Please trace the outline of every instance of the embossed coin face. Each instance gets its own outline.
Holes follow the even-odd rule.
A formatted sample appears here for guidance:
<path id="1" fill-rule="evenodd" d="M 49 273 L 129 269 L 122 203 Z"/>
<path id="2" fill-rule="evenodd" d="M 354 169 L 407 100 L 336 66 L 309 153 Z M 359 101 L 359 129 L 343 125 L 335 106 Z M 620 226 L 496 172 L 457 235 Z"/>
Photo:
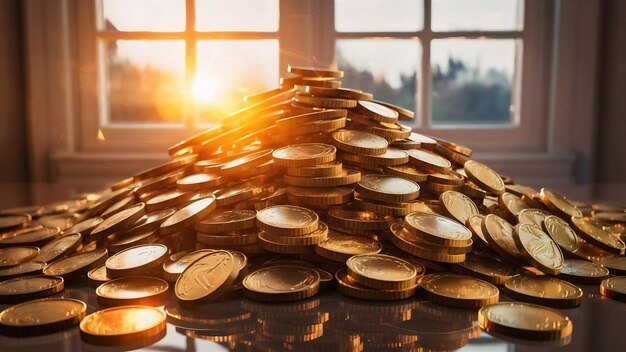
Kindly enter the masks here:
<path id="1" fill-rule="evenodd" d="M 30 301 L 9 307 L 0 313 L 0 329 L 4 330 L 9 328 L 12 335 L 21 335 L 25 333 L 28 337 L 37 334 L 55 332 L 78 324 L 85 315 L 87 306 L 84 302 L 73 299 L 54 298 Z"/>
<path id="2" fill-rule="evenodd" d="M 519 275 L 512 278 L 505 283 L 509 295 L 513 298 L 539 304 L 562 308 L 579 306 L 580 304 L 583 292 L 580 288 L 566 281 L 547 276 L 535 276 Z"/>
<path id="3" fill-rule="evenodd" d="M 101 217 L 93 217 L 82 221 L 76 224 L 64 232 L 65 235 L 70 234 L 81 233 L 85 232 L 85 234 L 90 232 L 97 226 L 101 224 L 105 220 Z"/>
<path id="4" fill-rule="evenodd" d="M 33 276 L 22 277 L 0 282 L 0 297 L 8 296 L 32 294 L 40 292 L 49 291 L 49 294 L 53 294 L 62 290 L 64 285 L 64 281 L 62 277 L 54 276 L 39 275 Z"/>
<path id="5" fill-rule="evenodd" d="M 196 230 L 206 232 L 222 232 L 240 230 L 246 229 L 255 226 L 256 216 L 256 211 L 252 210 L 238 209 L 232 210 L 221 210 L 215 211 L 200 221 L 195 225 Z"/>
<path id="6" fill-rule="evenodd" d="M 544 340 L 552 340 L 561 339 L 571 335 L 573 329 L 573 325 L 569 317 L 555 310 L 541 306 L 527 303 L 509 302 L 503 302 L 481 308 L 478 315 L 478 323 L 482 329 L 488 332 L 492 332 L 503 333 L 510 336 Z"/>
<path id="7" fill-rule="evenodd" d="M 372 192 L 379 193 L 383 195 L 389 195 L 398 196 L 399 200 L 397 201 L 411 201 L 419 195 L 420 186 L 416 183 L 402 178 L 388 175 L 369 174 L 367 175 L 363 175 L 358 183 L 359 187 L 366 191 L 365 197 L 367 196 L 367 192 Z"/>
<path id="8" fill-rule="evenodd" d="M 293 231 L 297 232 L 302 229 L 302 234 L 311 232 L 318 228 L 319 218 L 316 212 L 306 208 L 288 205 L 278 205 L 263 209 L 257 213 L 257 224 L 260 229 L 269 232 L 280 232 L 281 228 L 287 231 Z"/>
<path id="9" fill-rule="evenodd" d="M 462 193 L 455 191 L 446 191 L 439 196 L 440 203 L 452 217 L 462 224 L 466 223 L 470 216 L 479 214 L 478 208 L 471 199 Z"/>
<path id="10" fill-rule="evenodd" d="M 502 284 L 514 276 L 520 273 L 518 268 L 502 262 L 487 257 L 473 256 L 467 256 L 465 261 L 457 264 L 466 270 L 470 276 L 475 276 L 494 284 Z"/>
<path id="11" fill-rule="evenodd" d="M 412 149 L 406 151 L 410 159 L 414 159 L 422 163 L 418 166 L 426 166 L 426 168 L 435 172 L 440 172 L 447 173 L 452 165 L 450 161 L 438 155 L 428 151 L 420 149 Z M 427 167 L 427 165 L 431 165 L 437 168 L 435 169 L 431 169 Z M 443 168 L 445 170 L 439 170 Z"/>
<path id="12" fill-rule="evenodd" d="M 101 263 L 107 258 L 108 253 L 106 249 L 101 248 L 91 251 L 78 253 L 68 257 L 57 260 L 49 264 L 44 268 L 43 273 L 47 275 L 52 275 L 61 276 L 67 279 L 75 274 L 79 274 L 87 271 Z"/>
<path id="13" fill-rule="evenodd" d="M 478 240 L 482 243 L 488 245 L 488 242 L 482 231 L 482 224 L 484 220 L 484 215 L 477 214 L 469 217 L 466 223 L 467 226 L 471 231 L 474 236 L 473 237 L 474 241 Z"/>
<path id="14" fill-rule="evenodd" d="M 479 162 L 472 160 L 470 160 L 464 164 L 464 169 L 469 179 L 483 189 L 493 194 L 500 195 L 505 192 L 505 185 L 501 177 L 497 173 L 487 166 Z"/>
<path id="15" fill-rule="evenodd" d="M 124 306 L 105 309 L 90 314 L 81 321 L 80 326 L 82 338 L 89 343 L 106 345 L 125 344 L 131 343 L 135 340 L 140 340 L 149 339 L 163 333 L 166 328 L 166 315 L 162 310 L 157 308 L 144 306 Z M 136 334 L 141 334 L 140 338 Z"/>
<path id="16" fill-rule="evenodd" d="M 51 240 L 60 234 L 60 227 L 47 227 L 35 226 L 33 227 L 25 228 L 0 236 L 0 245 L 6 246 L 25 245 L 32 245 L 36 246 Z"/>
<path id="17" fill-rule="evenodd" d="M 43 269 L 46 265 L 46 263 L 38 261 L 31 261 L 23 263 L 3 269 L 0 269 L 0 281 L 3 280 L 21 276 L 41 273 Z"/>
<path id="18" fill-rule="evenodd" d="M 380 252 L 382 250 L 382 246 L 380 242 L 364 236 L 355 236 L 339 234 L 334 232 L 328 234 L 327 239 L 317 244 L 317 246 L 332 252 L 352 255 L 363 254 L 372 254 Z"/>
<path id="19" fill-rule="evenodd" d="M 494 250 L 500 255 L 512 261 L 514 261 L 521 256 L 514 239 L 514 230 L 513 226 L 499 216 L 492 214 L 485 216 L 482 226 L 483 233 Z"/>
<path id="20" fill-rule="evenodd" d="M 211 253 L 215 252 L 215 250 L 209 249 L 203 249 L 188 253 L 177 259 L 173 261 L 164 263 L 163 267 L 164 269 L 164 276 L 167 280 L 175 281 L 189 265 L 198 259 Z M 170 277 L 174 279 L 170 280 Z"/>
<path id="21" fill-rule="evenodd" d="M 144 245 L 140 245 L 123 250 L 119 252 L 107 259 L 106 264 L 107 270 L 122 270 L 138 268 L 149 264 L 156 261 L 163 260 L 168 253 L 168 249 L 166 246 L 159 244 L 148 244 Z"/>
<path id="22" fill-rule="evenodd" d="M 424 275 L 420 283 L 422 288 L 430 294 L 429 298 L 440 301 L 437 303 L 448 304 L 456 306 L 476 307 L 498 302 L 499 296 L 499 291 L 497 287 L 485 281 L 475 278 L 467 276 L 445 273 Z"/>
<path id="23" fill-rule="evenodd" d="M 530 206 L 526 203 L 519 197 L 512 193 L 506 192 L 499 196 L 499 204 L 501 209 L 506 212 L 510 214 L 511 216 L 516 217 L 521 210 L 530 208 L 528 207 Z"/>
<path id="24" fill-rule="evenodd" d="M 318 272 L 312 268 L 298 266 L 280 265 L 260 269 L 246 276 L 243 282 L 244 287 L 250 291 L 271 294 L 289 293 L 310 290 L 314 285 L 319 284 L 320 277 Z"/>
<path id="25" fill-rule="evenodd" d="M 332 137 L 337 143 L 338 148 L 347 152 L 358 153 L 359 151 L 363 151 L 370 155 L 378 155 L 383 154 L 386 150 L 388 143 L 385 139 L 376 135 L 360 131 L 343 129 L 333 133 Z"/>
<path id="26" fill-rule="evenodd" d="M 179 300 L 189 303 L 209 298 L 216 298 L 228 290 L 236 278 L 239 271 L 239 266 L 232 254 L 227 251 L 215 251 L 200 258 L 195 261 L 185 269 L 176 282 L 175 289 L 175 293 Z"/>
<path id="27" fill-rule="evenodd" d="M 216 207 L 216 199 L 214 195 L 209 196 L 211 197 L 204 198 L 196 201 L 182 208 L 165 220 L 160 226 L 159 230 L 161 234 L 168 234 L 180 231 L 192 225 L 195 221 L 203 218 L 211 213 Z"/>
<path id="28" fill-rule="evenodd" d="M 533 265 L 545 273 L 555 275 L 559 274 L 564 259 L 561 251 L 557 244 L 544 232 L 537 225 L 528 223 L 521 223 L 516 226 L 514 232 L 514 239 L 519 250 L 525 252 Z"/>
<path id="29" fill-rule="evenodd" d="M 583 260 L 571 259 L 565 259 L 561 269 L 561 276 L 568 281 L 586 283 L 597 283 L 608 277 L 609 273 L 608 269 L 596 263 Z"/>
<path id="30" fill-rule="evenodd" d="M 568 218 L 574 216 L 578 217 L 582 216 L 582 212 L 573 204 L 566 198 L 543 187 L 540 191 L 540 197 L 542 202 L 551 209 L 555 213 Z"/>
<path id="31" fill-rule="evenodd" d="M 532 223 L 540 227 L 543 227 L 543 222 L 545 218 L 552 215 L 552 214 L 548 212 L 541 209 L 531 208 L 527 208 L 529 209 L 524 209 L 519 211 L 517 217 L 519 223 Z"/>
<path id="32" fill-rule="evenodd" d="M 0 269 L 7 268 L 21 263 L 26 262 L 37 256 L 39 252 L 39 248 L 31 246 L 19 246 L 21 247 L 16 247 L 0 248 Z"/>
<path id="33" fill-rule="evenodd" d="M 393 256 L 381 254 L 366 254 L 362 255 L 356 255 L 347 260 L 346 265 L 350 270 L 360 276 L 371 279 L 382 281 L 388 281 L 403 282 L 407 281 L 414 282 L 417 275 L 417 270 L 414 265 L 402 259 Z"/>
<path id="34" fill-rule="evenodd" d="M 49 263 L 62 256 L 72 251 L 72 249 L 76 249 L 80 244 L 82 237 L 81 233 L 75 233 L 62 236 L 48 243 L 42 247 L 39 253 L 33 260 L 38 261 Z"/>
<path id="35" fill-rule="evenodd" d="M 544 218 L 543 224 L 543 228 L 550 237 L 563 249 L 571 253 L 576 252 L 580 246 L 578 237 L 574 231 L 565 220 L 553 215 L 551 215 Z"/>
<path id="36" fill-rule="evenodd" d="M 164 295 L 167 291 L 169 286 L 166 281 L 157 278 L 145 276 L 131 276 L 108 281 L 102 284 L 95 290 L 100 302 L 101 301 L 107 302 L 107 305 L 121 305 L 111 302 L 116 301 L 117 303 L 126 304 L 132 300 L 134 304 L 157 305 L 164 302 L 165 297 Z M 162 299 L 151 299 L 159 295 L 163 295 Z M 144 303 L 139 299 L 145 299 Z"/>
<path id="37" fill-rule="evenodd" d="M 145 214 L 145 203 L 139 203 L 129 208 L 121 211 L 120 211 L 111 216 L 98 225 L 91 233 L 91 236 L 95 238 L 100 238 L 129 227 L 138 220 Z"/>
<path id="38" fill-rule="evenodd" d="M 324 163 L 329 162 L 335 159 L 336 147 L 327 144 L 317 143 L 305 143 L 301 144 L 295 144 L 280 148 L 273 152 L 274 164 L 280 166 L 289 166 L 293 167 L 302 166 L 311 166 Z"/>
<path id="39" fill-rule="evenodd" d="M 426 234 L 430 236 L 429 239 L 436 238 L 442 239 L 451 244 L 465 245 L 471 239 L 472 235 L 470 231 L 466 227 L 455 221 L 440 215 L 422 212 L 409 213 L 405 218 L 405 228 L 410 232 L 416 235 L 421 235 Z"/>
<path id="40" fill-rule="evenodd" d="M 626 246 L 622 240 L 606 231 L 599 225 L 593 221 L 582 217 L 572 217 L 571 220 L 573 227 L 578 230 L 578 234 L 586 240 L 600 248 L 609 252 L 622 255 L 624 252 Z"/>

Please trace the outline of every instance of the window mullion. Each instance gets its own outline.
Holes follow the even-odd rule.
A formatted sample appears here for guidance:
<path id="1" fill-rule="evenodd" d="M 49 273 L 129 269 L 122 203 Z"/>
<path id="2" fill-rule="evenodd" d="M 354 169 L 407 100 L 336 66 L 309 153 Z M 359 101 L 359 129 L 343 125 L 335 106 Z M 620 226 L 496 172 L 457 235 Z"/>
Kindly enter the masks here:
<path id="1" fill-rule="evenodd" d="M 421 103 L 421 110 L 417 112 L 418 117 L 417 126 L 426 129 L 430 128 L 430 118 L 431 104 L 430 100 L 431 92 L 430 52 L 432 38 L 431 21 L 431 0 L 424 0 L 424 27 L 420 37 L 422 48 L 422 52 L 421 73 L 420 78 L 421 82 L 416 82 L 421 89 L 420 93 Z"/>
<path id="2" fill-rule="evenodd" d="M 196 18 L 195 11 L 195 0 L 186 0 L 185 7 L 186 18 L 185 37 L 185 70 L 185 83 L 184 102 L 182 116 L 183 117 L 185 126 L 192 129 L 196 127 L 197 108 L 195 99 L 192 99 L 192 87 L 194 78 L 196 73 L 197 53 L 197 39 L 195 33 L 195 22 Z"/>

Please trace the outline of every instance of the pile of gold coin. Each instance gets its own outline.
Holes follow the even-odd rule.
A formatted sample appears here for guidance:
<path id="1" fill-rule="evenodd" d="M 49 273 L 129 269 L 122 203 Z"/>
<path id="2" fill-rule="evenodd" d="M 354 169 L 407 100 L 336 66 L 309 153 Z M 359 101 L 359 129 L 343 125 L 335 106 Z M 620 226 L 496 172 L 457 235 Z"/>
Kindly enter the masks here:
<path id="1" fill-rule="evenodd" d="M 377 100 L 367 92 L 341 87 L 342 71 L 289 66 L 290 77 L 282 77 L 280 87 L 245 98 L 246 107 L 223 118 L 220 124 L 187 138 L 168 149 L 170 160 L 114 183 L 105 190 L 46 205 L 23 206 L 0 211 L 0 303 L 14 304 L 0 313 L 0 333 L 20 336 L 58 331 L 80 325 L 81 337 L 88 343 L 108 345 L 157 339 L 164 335 L 166 314 L 156 307 L 165 305 L 168 318 L 189 336 L 218 339 L 184 328 L 201 322 L 225 329 L 235 337 L 242 325 L 229 325 L 228 301 L 245 297 L 253 301 L 285 304 L 285 313 L 296 306 L 307 308 L 321 292 L 334 289 L 357 300 L 382 301 L 404 300 L 417 296 L 443 306 L 481 309 L 474 318 L 485 331 L 512 337 L 542 340 L 560 340 L 572 335 L 572 322 L 568 317 L 547 307 L 568 308 L 579 306 L 583 292 L 578 284 L 599 285 L 602 296 L 626 303 L 626 278 L 626 268 L 625 245 L 626 209 L 622 206 L 577 203 L 551 190 L 520 185 L 472 158 L 471 148 L 438 138 L 419 134 L 401 123 L 415 118 L 412 111 Z M 282 338 L 290 346 L 319 339 L 322 345 L 323 316 L 303 316 L 300 322 L 270 320 L 259 304 L 256 308 L 263 338 Z M 54 296 L 84 281 L 96 291 L 97 305 L 86 318 L 86 303 Z M 354 318 L 386 320 L 385 314 L 375 317 L 356 314 L 337 325 L 337 337 L 352 348 L 363 347 L 361 340 L 340 335 Z M 370 331 L 367 338 L 372 347 L 388 348 L 384 335 Z M 395 343 L 415 343 L 413 336 L 402 335 Z M 501 293 L 521 302 L 499 303 Z M 200 312 L 191 319 L 184 319 L 181 310 Z M 199 313 L 208 309 L 216 311 L 214 318 Z M 167 306 L 172 297 L 177 307 Z"/>

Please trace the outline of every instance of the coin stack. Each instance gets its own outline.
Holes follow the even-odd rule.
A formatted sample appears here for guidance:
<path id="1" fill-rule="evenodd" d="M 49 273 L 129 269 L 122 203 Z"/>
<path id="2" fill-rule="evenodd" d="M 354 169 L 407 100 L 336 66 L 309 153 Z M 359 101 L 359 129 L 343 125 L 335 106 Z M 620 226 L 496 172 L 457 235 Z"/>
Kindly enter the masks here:
<path id="1" fill-rule="evenodd" d="M 0 333 L 19 335 L 58 331 L 79 324 L 84 340 L 98 345 L 157 339 L 164 333 L 164 315 L 153 307 L 165 304 L 169 316 L 183 328 L 191 324 L 220 325 L 230 341 L 237 340 L 248 325 L 222 324 L 242 315 L 225 307 L 213 321 L 201 315 L 182 315 L 181 311 L 198 312 L 217 305 L 216 300 L 238 299 L 238 293 L 259 302 L 285 302 L 285 308 L 315 300 L 318 293 L 334 286 L 344 295 L 365 300 L 400 300 L 416 295 L 449 307 L 481 308 L 478 318 L 481 328 L 493 333 L 539 339 L 564 339 L 572 333 L 570 318 L 545 306 L 567 308 L 579 306 L 583 294 L 577 283 L 600 285 L 601 295 L 626 302 L 626 279 L 608 276 L 626 274 L 625 236 L 626 210 L 623 206 L 576 203 L 548 189 L 535 190 L 498 173 L 472 157 L 472 149 L 440 138 L 423 135 L 400 123 L 414 119 L 414 112 L 373 98 L 371 93 L 341 87 L 342 71 L 289 66 L 290 76 L 282 78 L 279 88 L 246 97 L 246 107 L 223 118 L 220 124 L 187 138 L 168 149 L 170 160 L 110 185 L 106 190 L 43 206 L 23 206 L 0 211 L 0 303 L 19 303 L 0 313 Z M 323 340 L 323 317 L 303 318 L 302 324 L 278 323 L 260 315 L 262 334 L 255 343 L 276 339 L 298 346 L 304 339 Z M 85 317 L 86 303 L 52 296 L 83 280 L 95 288 L 98 306 L 107 308 Z M 361 334 L 374 349 L 416 343 L 415 336 L 400 334 L 391 342 L 374 330 Z M 502 317 L 512 314 L 533 322 L 547 315 L 552 322 L 539 331 Z M 145 324 L 118 326 L 115 322 L 137 314 L 148 317 Z M 21 325 L 19 317 L 36 310 L 40 325 Z M 522 303 L 498 303 L 500 290 Z M 216 335 L 185 331 L 186 335 L 219 341 Z M 364 346 L 358 338 L 341 343 Z M 463 330 L 464 339 L 477 335 Z M 253 316 L 240 318 L 252 324 Z"/>

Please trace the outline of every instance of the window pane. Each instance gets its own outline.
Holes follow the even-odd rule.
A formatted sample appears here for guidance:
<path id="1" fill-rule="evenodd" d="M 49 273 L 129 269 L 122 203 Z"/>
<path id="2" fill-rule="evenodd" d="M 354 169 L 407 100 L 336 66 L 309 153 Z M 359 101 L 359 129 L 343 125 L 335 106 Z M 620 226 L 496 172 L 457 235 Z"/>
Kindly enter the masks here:
<path id="1" fill-rule="evenodd" d="M 169 31 L 184 31 L 185 27 L 185 0 L 179 0 L 102 0 L 102 10 L 101 29 L 109 30 L 128 31 L 154 31 L 158 32 Z"/>
<path id="2" fill-rule="evenodd" d="M 342 86 L 356 88 L 374 94 L 375 99 L 385 101 L 412 110 L 416 110 L 416 104 L 417 82 L 420 76 L 421 46 L 418 40 L 406 39 L 351 39 L 349 40 L 338 40 L 336 44 L 336 61 L 339 69 L 345 71 Z"/>
<path id="3" fill-rule="evenodd" d="M 107 100 L 108 120 L 116 122 L 181 122 L 182 96 L 185 86 L 185 46 L 183 41 L 118 40 L 104 43 L 102 50 L 106 64 L 106 80 L 104 84 Z"/>
<path id="4" fill-rule="evenodd" d="M 443 39 L 431 41 L 431 60 L 432 90 L 431 95 L 432 113 L 432 124 L 510 124 L 515 113 L 514 83 L 520 76 L 516 61 L 521 52 L 521 42 L 514 39 Z"/>
<path id="5" fill-rule="evenodd" d="M 258 92 L 278 87 L 279 71 L 279 48 L 277 40 L 212 40 L 208 41 L 199 41 L 197 47 L 197 73 L 193 85 L 193 92 L 199 111 L 199 118 L 203 122 L 216 122 L 222 117 L 244 106 L 242 97 Z"/>
<path id="6" fill-rule="evenodd" d="M 196 0 L 196 29 L 200 31 L 265 31 L 270 32 L 277 31 L 279 27 L 279 0 L 274 0 Z"/>
<path id="7" fill-rule="evenodd" d="M 335 0 L 335 27 L 338 32 L 414 32 L 422 29 L 423 25 L 423 0 L 394 0 L 392 4 L 387 0 Z"/>
<path id="8" fill-rule="evenodd" d="M 523 26 L 523 14 L 524 0 L 519 0 L 432 0 L 432 31 L 451 31 L 474 30 L 496 31 L 517 30 L 521 30 Z"/>

